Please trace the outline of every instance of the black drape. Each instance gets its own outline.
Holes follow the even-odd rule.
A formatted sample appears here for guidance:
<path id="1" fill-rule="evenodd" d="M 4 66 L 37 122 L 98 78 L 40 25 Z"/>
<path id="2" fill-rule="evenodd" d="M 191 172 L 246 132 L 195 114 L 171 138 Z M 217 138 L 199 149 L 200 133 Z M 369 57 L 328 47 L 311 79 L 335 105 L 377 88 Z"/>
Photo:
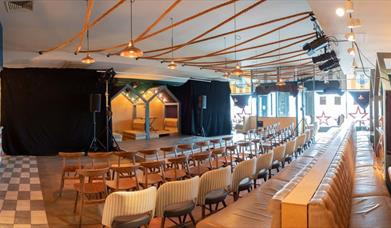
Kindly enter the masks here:
<path id="1" fill-rule="evenodd" d="M 243 109 L 244 108 L 247 106 L 248 106 L 250 95 L 232 95 L 232 98 L 234 102 L 234 105 L 238 107 Z"/>
<path id="2" fill-rule="evenodd" d="M 18 155 L 53 155 L 60 151 L 83 151 L 87 150 L 93 134 L 92 127 L 92 113 L 89 112 L 89 94 L 94 93 L 102 93 L 102 105 L 100 113 L 96 113 L 97 123 L 97 132 L 101 134 L 102 143 L 105 143 L 105 139 L 104 128 L 105 124 L 104 105 L 104 88 L 99 81 L 99 73 L 93 70 L 64 69 L 26 68 L 24 69 L 4 69 L 1 73 L 1 95 L 2 99 L 1 110 L 1 120 L 4 127 L 3 134 L 3 148 L 7 154 Z"/>
<path id="3" fill-rule="evenodd" d="M 200 134 L 200 114 L 199 97 L 206 94 L 207 100 L 207 108 L 203 112 L 203 125 L 206 136 L 214 136 L 231 134 L 232 122 L 231 124 L 230 103 L 230 88 L 228 82 L 213 81 L 209 82 L 190 80 L 180 86 L 169 86 L 170 91 L 179 99 L 181 107 L 181 134 L 194 135 Z"/>

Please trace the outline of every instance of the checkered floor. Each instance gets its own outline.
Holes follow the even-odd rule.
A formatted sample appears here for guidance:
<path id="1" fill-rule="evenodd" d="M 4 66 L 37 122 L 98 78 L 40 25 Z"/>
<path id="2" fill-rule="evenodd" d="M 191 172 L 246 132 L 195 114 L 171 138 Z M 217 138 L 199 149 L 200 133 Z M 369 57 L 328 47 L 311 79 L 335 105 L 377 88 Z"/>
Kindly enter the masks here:
<path id="1" fill-rule="evenodd" d="M 37 160 L 35 156 L 2 156 L 0 159 L 0 228 L 17 227 L 31 227 L 35 228 L 48 227 L 48 225 L 41 188 L 37 165 Z"/>

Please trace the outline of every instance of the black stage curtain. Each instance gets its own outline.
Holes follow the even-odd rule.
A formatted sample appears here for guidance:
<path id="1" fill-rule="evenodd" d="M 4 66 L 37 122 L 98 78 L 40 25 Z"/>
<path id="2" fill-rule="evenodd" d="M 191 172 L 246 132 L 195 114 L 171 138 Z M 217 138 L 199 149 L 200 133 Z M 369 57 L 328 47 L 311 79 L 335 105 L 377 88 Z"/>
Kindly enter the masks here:
<path id="1" fill-rule="evenodd" d="M 1 110 L 1 122 L 4 127 L 3 134 L 3 147 L 6 153 L 12 155 L 54 155 L 61 151 L 87 151 L 93 134 L 92 113 L 89 112 L 89 94 L 94 93 L 102 93 L 101 109 L 101 113 L 96 113 L 97 123 L 97 133 L 104 133 L 101 137 L 104 144 L 105 135 L 103 130 L 105 125 L 104 104 L 104 86 L 98 82 L 99 74 L 93 70 L 66 69 L 26 68 L 24 69 L 4 69 L 1 73 L 1 95 L 2 99 Z"/>
<path id="2" fill-rule="evenodd" d="M 250 95 L 232 95 L 232 98 L 234 102 L 234 105 L 238 107 L 243 109 L 244 108 L 247 106 L 248 106 Z"/>
<path id="3" fill-rule="evenodd" d="M 203 125 L 205 133 L 205 136 L 214 136 L 231 134 L 232 122 L 231 124 L 230 103 L 230 88 L 228 82 L 213 81 L 209 82 L 190 80 L 180 86 L 168 86 L 171 92 L 179 99 L 181 107 L 181 114 L 180 118 L 181 122 L 181 130 L 182 134 L 191 135 L 200 135 L 200 112 L 199 97 L 203 95 L 207 95 L 207 108 L 203 112 Z"/>

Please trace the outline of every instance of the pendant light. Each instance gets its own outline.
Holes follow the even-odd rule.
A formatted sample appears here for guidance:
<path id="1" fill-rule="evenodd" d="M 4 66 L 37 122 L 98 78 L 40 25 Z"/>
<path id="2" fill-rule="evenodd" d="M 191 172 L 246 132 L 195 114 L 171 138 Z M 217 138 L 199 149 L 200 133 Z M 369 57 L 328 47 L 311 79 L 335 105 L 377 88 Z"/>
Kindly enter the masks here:
<path id="1" fill-rule="evenodd" d="M 352 47 L 347 49 L 348 54 L 354 57 L 355 55 L 355 50 L 353 46 Z"/>
<path id="2" fill-rule="evenodd" d="M 356 38 L 354 32 L 352 31 L 348 33 L 346 33 L 345 37 L 348 41 L 353 42 L 354 42 Z"/>
<path id="3" fill-rule="evenodd" d="M 277 67 L 277 80 L 276 85 L 279 86 L 285 86 L 286 84 L 284 80 L 280 78 L 280 69 L 281 68 Z"/>
<path id="4" fill-rule="evenodd" d="M 171 57 L 172 61 L 168 64 L 168 68 L 172 70 L 175 70 L 177 68 L 177 64 L 173 61 L 174 55 L 173 56 L 174 48 L 174 40 L 173 35 L 174 37 L 173 26 L 173 18 L 170 18 L 171 22 Z"/>
<path id="5" fill-rule="evenodd" d="M 130 0 L 130 33 L 131 39 L 127 47 L 123 49 L 120 53 L 120 56 L 130 58 L 138 58 L 143 56 L 143 52 L 138 48 L 134 46 L 133 39 L 133 12 L 132 14 L 133 8 L 133 2 L 136 0 Z"/>
<path id="6" fill-rule="evenodd" d="M 85 64 L 91 64 L 95 62 L 95 59 L 93 57 L 92 58 L 88 52 L 87 52 L 86 56 L 85 57 L 81 59 L 81 62 Z M 90 47 L 89 46 L 89 30 L 88 28 L 86 33 L 87 43 L 87 51 L 89 51 Z"/>
<path id="7" fill-rule="evenodd" d="M 231 73 L 236 76 L 239 76 L 243 74 L 244 72 L 241 68 L 239 62 L 237 62 L 235 68 Z M 234 47 L 235 61 L 237 60 L 236 45 L 236 41 L 237 37 L 236 32 L 237 27 L 236 22 L 236 16 L 234 19 L 234 45 L 235 45 Z M 234 16 L 236 13 L 236 1 L 234 4 Z"/>

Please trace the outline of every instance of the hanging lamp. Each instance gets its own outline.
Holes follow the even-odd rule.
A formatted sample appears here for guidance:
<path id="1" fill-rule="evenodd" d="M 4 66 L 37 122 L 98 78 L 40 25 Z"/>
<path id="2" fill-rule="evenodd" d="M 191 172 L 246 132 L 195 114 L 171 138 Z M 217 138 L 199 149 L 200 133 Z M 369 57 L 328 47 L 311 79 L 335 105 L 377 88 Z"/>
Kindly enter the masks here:
<path id="1" fill-rule="evenodd" d="M 173 35 L 174 37 L 173 26 L 173 18 L 170 18 L 171 22 L 171 57 L 172 61 L 169 63 L 167 67 L 172 70 L 175 70 L 177 68 L 177 64 L 173 61 L 174 44 L 174 40 Z"/>
<path id="2" fill-rule="evenodd" d="M 85 57 L 81 59 L 81 62 L 85 64 L 91 64 L 95 62 L 95 59 L 93 57 L 92 58 L 88 52 L 87 53 Z M 86 36 L 87 40 L 87 51 L 89 51 L 89 30 L 87 30 L 86 34 L 87 38 Z"/>
<path id="3" fill-rule="evenodd" d="M 285 86 L 286 84 L 284 80 L 280 78 L 280 69 L 281 68 L 277 67 L 277 80 L 276 85 L 279 86 Z"/>
<path id="4" fill-rule="evenodd" d="M 131 39 L 126 48 L 125 48 L 120 52 L 120 56 L 130 58 L 138 58 L 143 56 L 143 51 L 140 49 L 134 46 L 133 37 L 133 2 L 136 0 L 130 0 L 130 35 Z"/>
<path id="5" fill-rule="evenodd" d="M 234 70 L 231 73 L 236 76 L 239 76 L 243 74 L 245 72 L 241 69 L 239 61 L 238 63 L 237 61 L 237 63 Z M 236 41 L 237 37 L 236 32 L 237 27 L 236 22 L 236 16 L 234 19 L 234 42 L 235 48 L 234 52 L 235 56 L 235 63 L 237 59 L 236 45 Z M 234 3 L 234 15 L 236 15 L 236 3 Z"/>

